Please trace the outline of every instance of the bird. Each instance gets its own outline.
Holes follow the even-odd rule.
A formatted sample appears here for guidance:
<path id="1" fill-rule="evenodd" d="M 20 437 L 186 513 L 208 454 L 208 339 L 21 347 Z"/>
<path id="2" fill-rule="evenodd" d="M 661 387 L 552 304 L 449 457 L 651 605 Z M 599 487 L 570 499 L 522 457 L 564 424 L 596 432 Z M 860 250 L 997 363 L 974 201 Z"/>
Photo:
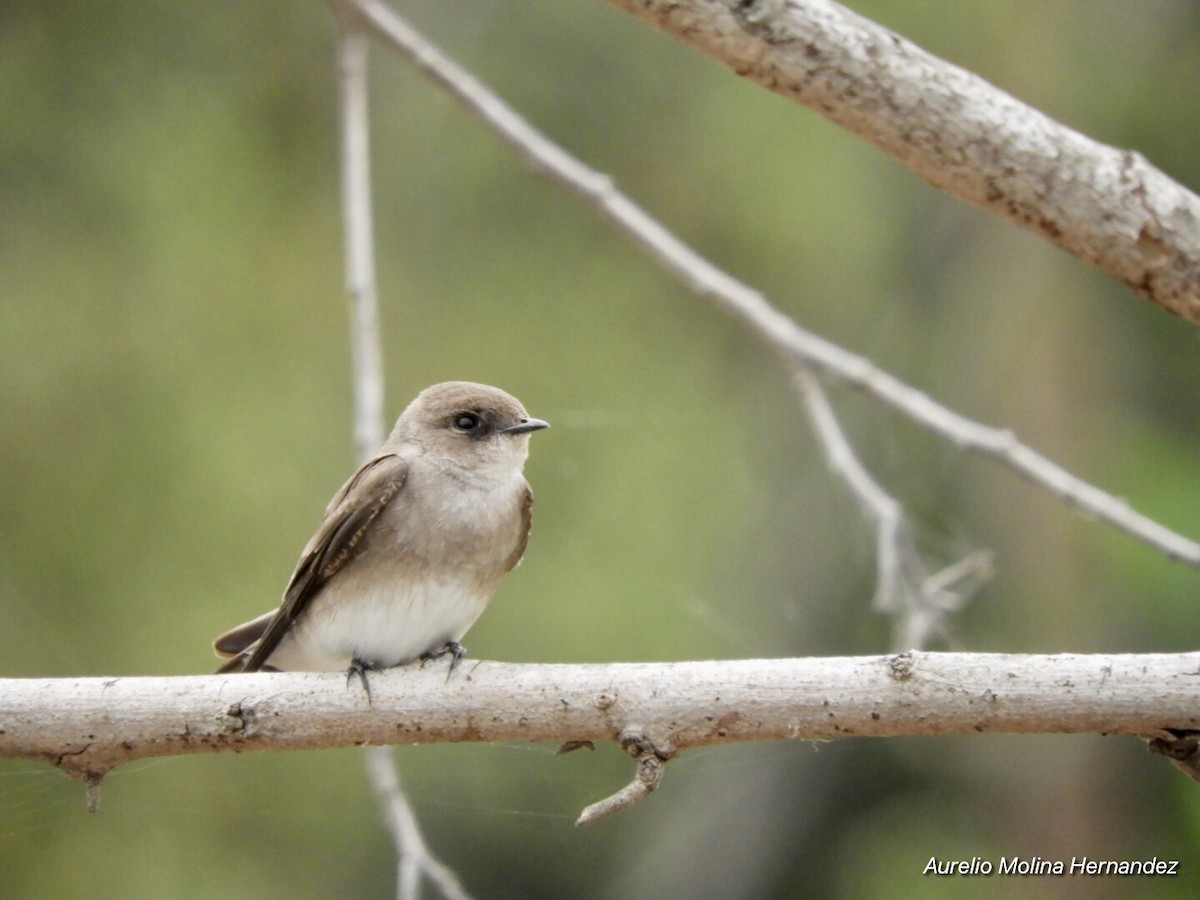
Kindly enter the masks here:
<path id="1" fill-rule="evenodd" d="M 386 441 L 334 494 L 317 529 L 302 552 L 278 608 L 219 635 L 213 642 L 214 653 L 228 660 L 216 672 L 347 670 L 347 682 L 357 675 L 370 699 L 367 672 L 451 654 L 450 672 L 466 652 L 459 642 L 490 602 L 502 577 L 522 560 L 530 533 L 533 493 L 523 473 L 531 433 L 550 427 L 546 421 L 531 417 L 517 399 L 496 387 L 455 380 L 426 387 L 403 411 Z"/>

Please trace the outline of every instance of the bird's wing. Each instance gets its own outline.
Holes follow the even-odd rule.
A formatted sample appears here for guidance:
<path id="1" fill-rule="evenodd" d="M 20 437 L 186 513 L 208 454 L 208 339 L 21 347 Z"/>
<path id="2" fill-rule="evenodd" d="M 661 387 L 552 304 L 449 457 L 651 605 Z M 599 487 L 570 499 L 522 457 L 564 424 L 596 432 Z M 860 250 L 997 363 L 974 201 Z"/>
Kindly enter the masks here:
<path id="1" fill-rule="evenodd" d="M 233 631 L 259 626 L 261 636 L 244 664 L 243 671 L 251 672 L 260 670 L 292 625 L 325 584 L 366 549 L 370 542 L 372 527 L 382 512 L 402 491 L 408 476 L 408 464 L 397 455 L 385 455 L 368 461 L 342 486 L 328 506 L 323 521 L 303 552 L 285 591 L 282 604 L 264 628 L 260 624 L 264 616 Z"/>
<path id="2" fill-rule="evenodd" d="M 505 571 L 510 571 L 520 563 L 526 549 L 531 528 L 533 499 L 532 489 L 526 484 L 524 494 L 521 501 L 520 514 L 520 529 L 518 542 L 513 552 L 506 561 Z"/>

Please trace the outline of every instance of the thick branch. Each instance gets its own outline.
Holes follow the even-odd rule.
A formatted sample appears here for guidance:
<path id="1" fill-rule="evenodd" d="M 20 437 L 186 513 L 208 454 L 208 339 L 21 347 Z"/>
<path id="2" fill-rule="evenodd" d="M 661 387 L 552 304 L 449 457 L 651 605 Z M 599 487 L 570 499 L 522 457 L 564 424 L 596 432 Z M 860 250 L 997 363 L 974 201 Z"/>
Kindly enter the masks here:
<path id="1" fill-rule="evenodd" d="M 158 678 L 0 679 L 0 756 L 42 759 L 75 776 L 95 777 L 122 763 L 147 757 L 204 752 L 325 748 L 354 745 L 475 741 L 619 741 L 631 732 L 643 735 L 663 758 L 689 747 L 743 741 L 988 732 L 1031 733 L 1096 732 L 1164 736 L 1200 729 L 1200 653 L 1173 655 L 1016 655 L 909 653 L 896 656 L 594 665 L 518 665 L 486 661 L 461 667 L 448 681 L 443 667 L 408 667 L 372 674 L 373 704 L 340 673 L 284 673 Z"/>
<path id="2" fill-rule="evenodd" d="M 1100 144 L 1026 105 L 973 74 L 936 57 L 881 26 L 827 0 L 609 0 L 706 53 L 744 77 L 808 107 L 891 154 L 934 185 L 1015 222 L 1076 255 L 1165 308 L 1194 322 L 1200 322 L 1200 199 L 1133 152 Z"/>

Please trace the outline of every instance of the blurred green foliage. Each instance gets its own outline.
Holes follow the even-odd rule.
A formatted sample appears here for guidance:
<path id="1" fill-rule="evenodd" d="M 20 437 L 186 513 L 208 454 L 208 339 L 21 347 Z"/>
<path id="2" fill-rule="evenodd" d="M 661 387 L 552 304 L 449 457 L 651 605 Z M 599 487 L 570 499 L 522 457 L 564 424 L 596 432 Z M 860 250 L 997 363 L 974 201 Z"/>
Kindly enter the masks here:
<path id="1" fill-rule="evenodd" d="M 10 3 L 0 13 L 0 615 L 5 676 L 181 674 L 209 671 L 211 635 L 272 605 L 327 499 L 351 468 L 348 342 L 341 276 L 332 17 L 323 3 Z M 780 366 L 750 334 L 661 273 L 575 201 L 530 174 L 479 126 L 385 52 L 374 53 L 374 179 L 390 411 L 431 382 L 463 377 L 502 385 L 556 427 L 535 440 L 528 472 L 539 497 L 530 554 L 466 642 L 474 657 L 524 661 L 601 661 L 877 653 L 889 648 L 890 624 L 871 610 L 873 538 L 843 486 L 831 480 Z M 935 191 L 881 153 L 602 3 L 412 0 L 402 9 L 552 137 L 600 169 L 685 238 L 796 317 L 968 415 L 1013 428 L 1033 446 L 1175 528 L 1200 536 L 1196 499 L 1200 333 L 1030 235 Z M 399 766 L 432 846 L 480 897 L 1024 896 L 1195 896 L 1200 880 L 1200 794 L 1130 738 L 977 738 L 748 746 L 693 752 L 673 763 L 664 789 L 638 808 L 579 833 L 570 824 L 580 807 L 625 783 L 630 765 L 612 746 L 556 758 L 546 745 L 402 748 Z M 0 764 L 0 893 L 6 897 L 387 897 L 395 864 L 355 751 L 167 759 L 122 768 L 105 780 L 100 814 L 85 814 L 82 787 L 43 766 Z M 956 620 L 955 647 L 1011 652 L 1187 651 L 1200 627 L 1197 576 L 851 393 L 832 396 L 867 465 L 909 508 L 933 564 L 982 546 L 997 552 L 997 577 Z M 1137 149 L 1188 186 L 1200 185 L 1200 7 L 1185 0 L 937 3 L 863 0 L 854 7 L 1099 140 Z M 933 881 L 920 875 L 928 858 L 1012 856 L 1182 859 L 1177 879 Z"/>

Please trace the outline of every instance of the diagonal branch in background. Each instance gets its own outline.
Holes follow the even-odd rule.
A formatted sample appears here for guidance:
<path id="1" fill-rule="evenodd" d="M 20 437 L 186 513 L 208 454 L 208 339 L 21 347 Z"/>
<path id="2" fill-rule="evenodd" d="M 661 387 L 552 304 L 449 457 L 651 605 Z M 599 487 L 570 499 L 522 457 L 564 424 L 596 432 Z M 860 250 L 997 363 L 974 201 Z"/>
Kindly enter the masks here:
<path id="1" fill-rule="evenodd" d="M 811 109 L 890 154 L 937 187 L 1010 220 L 1070 252 L 1173 313 L 1200 324 L 1200 199 L 1134 152 L 1101 144 L 1033 109 L 974 74 L 926 52 L 900 36 L 830 0 L 608 0 L 719 61 L 738 74 Z"/>
<path id="2" fill-rule="evenodd" d="M 1090 515 L 1143 542 L 1172 559 L 1200 568 L 1200 545 L 1136 511 L 1124 501 L 1087 483 L 1017 440 L 1012 431 L 983 425 L 952 411 L 861 357 L 803 328 L 771 304 L 760 293 L 709 262 L 615 188 L 609 178 L 585 165 L 549 140 L 466 71 L 448 59 L 386 5 L 376 0 L 331 0 L 346 15 L 354 17 L 467 108 L 535 170 L 588 201 L 639 247 L 698 294 L 706 297 L 747 324 L 792 366 L 809 366 L 858 389 L 960 447 L 993 458 Z"/>

